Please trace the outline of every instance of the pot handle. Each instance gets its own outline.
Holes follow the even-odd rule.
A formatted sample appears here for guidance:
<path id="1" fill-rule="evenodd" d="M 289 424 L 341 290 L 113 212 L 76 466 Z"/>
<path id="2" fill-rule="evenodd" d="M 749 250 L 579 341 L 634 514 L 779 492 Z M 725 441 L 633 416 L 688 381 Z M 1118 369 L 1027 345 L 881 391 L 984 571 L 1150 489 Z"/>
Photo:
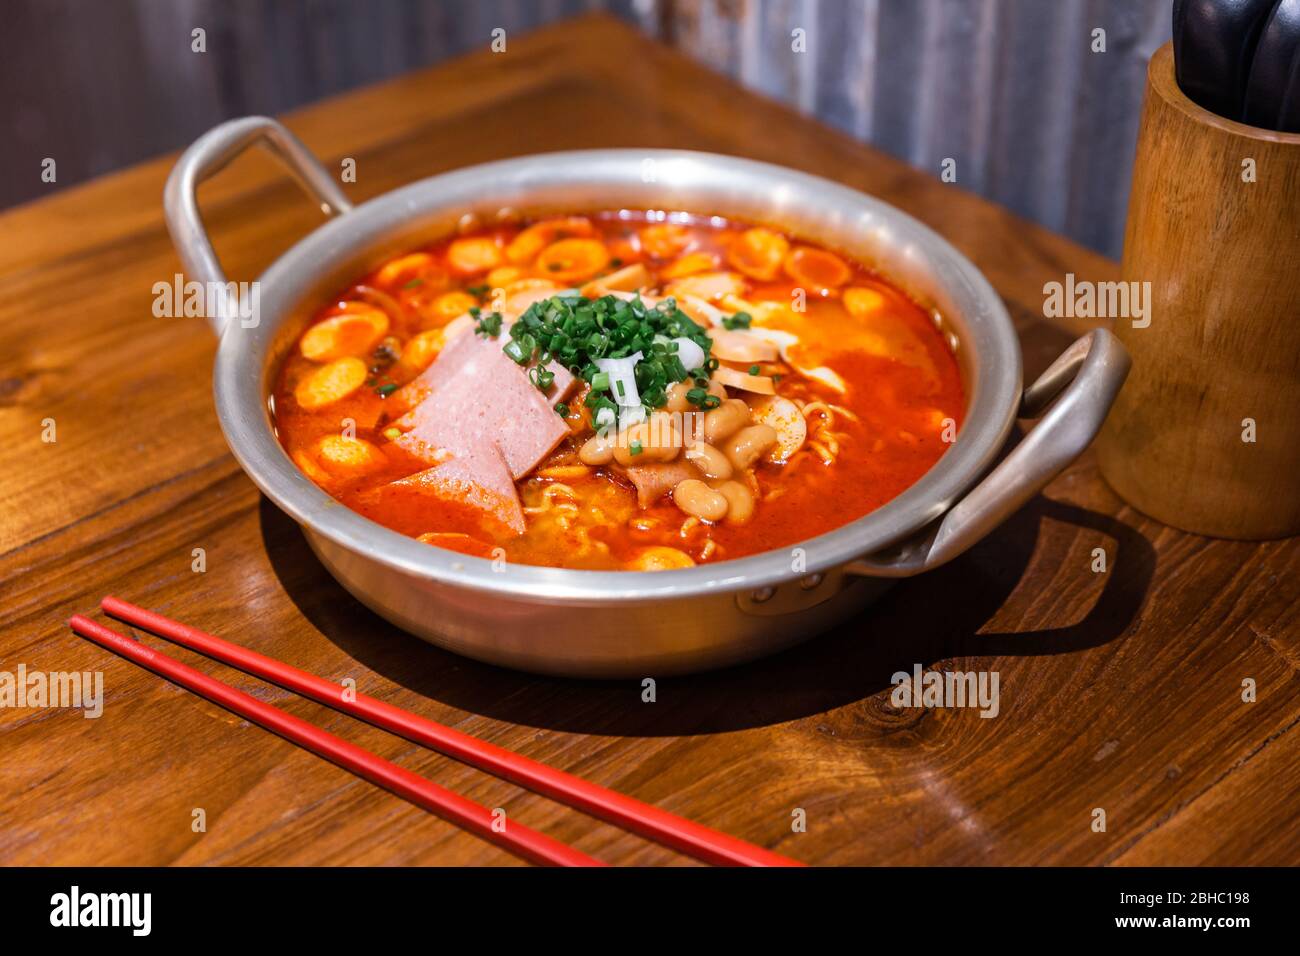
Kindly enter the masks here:
<path id="1" fill-rule="evenodd" d="M 960 555 L 1032 498 L 1088 447 L 1101 427 L 1132 365 L 1127 350 L 1111 332 L 1097 327 L 1076 341 L 1029 387 L 1023 391 L 1018 418 L 1042 419 L 991 472 L 940 518 L 919 535 L 879 553 L 856 560 L 845 567 L 846 573 L 874 577 L 907 577 L 935 568 Z"/>
<path id="2" fill-rule="evenodd" d="M 350 210 L 352 205 L 339 186 L 299 139 L 283 125 L 269 117 L 251 116 L 225 122 L 208 131 L 187 148 L 171 171 L 164 189 L 164 208 L 167 227 L 188 277 L 203 283 L 216 283 L 226 287 L 224 293 L 216 297 L 216 314 L 207 316 L 212 329 L 219 337 L 228 318 L 239 315 L 238 293 L 231 288 L 206 232 L 198 207 L 197 190 L 199 184 L 221 170 L 238 155 L 255 143 L 263 145 L 286 165 L 306 192 L 317 201 L 324 215 L 339 215 Z"/>

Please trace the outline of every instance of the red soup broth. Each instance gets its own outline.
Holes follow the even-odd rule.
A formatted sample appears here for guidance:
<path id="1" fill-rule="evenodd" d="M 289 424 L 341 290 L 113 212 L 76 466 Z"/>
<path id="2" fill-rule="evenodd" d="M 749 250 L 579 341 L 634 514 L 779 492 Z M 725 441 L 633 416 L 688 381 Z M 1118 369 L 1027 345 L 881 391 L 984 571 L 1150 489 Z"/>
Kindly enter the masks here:
<path id="1" fill-rule="evenodd" d="M 911 486 L 944 455 L 962 422 L 965 400 L 958 364 L 932 314 L 876 273 L 824 247 L 773 230 L 711 217 L 623 211 L 490 227 L 443 240 L 387 261 L 319 309 L 279 371 L 274 397 L 276 433 L 290 457 L 320 488 L 375 522 L 438 547 L 514 562 L 572 568 L 649 570 L 729 560 L 792 545 L 865 516 Z M 496 312 L 507 327 L 531 306 L 565 289 L 577 289 L 593 302 L 611 294 L 672 303 L 709 333 L 716 369 L 704 385 L 719 398 L 739 399 L 758 417 L 762 408 L 797 408 L 804 439 L 790 452 L 790 420 L 779 418 L 778 443 L 745 468 L 731 467 L 727 515 L 713 519 L 688 512 L 681 484 L 646 502 L 617 460 L 593 465 L 583 451 L 596 433 L 595 413 L 583 401 L 589 386 L 579 375 L 573 395 L 555 412 L 568 431 L 536 466 L 513 482 L 524 530 L 485 516 L 477 493 L 431 494 L 402 482 L 431 468 L 404 438 L 413 391 L 440 369 L 430 367 L 458 335 L 486 337 L 478 324 Z M 755 337 L 762 361 L 717 359 L 718 351 L 744 356 Z M 722 494 L 722 480 L 689 472 L 711 490 Z M 673 464 L 678 476 L 689 473 L 685 447 Z M 747 389 L 768 382 L 774 397 Z M 711 408 L 690 406 L 701 422 Z M 750 507 L 734 503 L 748 491 Z M 437 391 L 421 401 L 440 402 Z"/>

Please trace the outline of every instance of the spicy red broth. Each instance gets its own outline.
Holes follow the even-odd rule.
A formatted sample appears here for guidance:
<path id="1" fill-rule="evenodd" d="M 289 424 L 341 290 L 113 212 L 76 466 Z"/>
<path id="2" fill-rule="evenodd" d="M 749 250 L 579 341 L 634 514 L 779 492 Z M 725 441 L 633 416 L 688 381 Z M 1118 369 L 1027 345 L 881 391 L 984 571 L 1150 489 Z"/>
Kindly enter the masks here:
<path id="1" fill-rule="evenodd" d="M 318 311 L 281 367 L 274 395 L 276 433 L 293 460 L 320 487 L 369 519 L 438 547 L 521 563 L 579 568 L 653 570 L 737 558 L 797 543 L 866 515 L 907 489 L 941 457 L 960 427 L 965 402 L 957 362 L 931 315 L 878 275 L 829 249 L 769 229 L 713 218 L 621 211 L 491 228 L 447 239 L 385 262 Z"/>

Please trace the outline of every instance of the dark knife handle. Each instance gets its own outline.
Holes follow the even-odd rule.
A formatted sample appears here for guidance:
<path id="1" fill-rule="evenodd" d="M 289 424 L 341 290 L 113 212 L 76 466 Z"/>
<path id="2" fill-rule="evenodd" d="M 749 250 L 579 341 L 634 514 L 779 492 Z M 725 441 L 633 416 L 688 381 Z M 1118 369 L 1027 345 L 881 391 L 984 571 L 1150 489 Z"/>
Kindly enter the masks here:
<path id="1" fill-rule="evenodd" d="M 1262 31 L 1256 47 L 1245 95 L 1242 116 L 1243 121 L 1254 126 L 1286 132 L 1300 132 L 1300 0 L 1279 0 Z"/>
<path id="2" fill-rule="evenodd" d="M 1257 42 L 1279 0 L 1175 0 L 1173 10 L 1173 37 L 1176 79 L 1179 87 L 1194 102 L 1222 116 L 1235 120 L 1241 118 Z"/>

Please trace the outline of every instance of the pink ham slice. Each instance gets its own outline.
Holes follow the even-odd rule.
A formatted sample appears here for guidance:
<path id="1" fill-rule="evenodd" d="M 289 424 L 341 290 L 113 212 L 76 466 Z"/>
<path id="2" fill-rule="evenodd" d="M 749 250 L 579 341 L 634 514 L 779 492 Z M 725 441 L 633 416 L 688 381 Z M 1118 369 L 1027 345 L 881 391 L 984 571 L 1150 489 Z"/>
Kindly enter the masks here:
<path id="1" fill-rule="evenodd" d="M 531 383 L 526 371 L 505 355 L 498 340 L 474 335 L 455 338 L 425 374 L 427 391 L 420 403 L 395 424 L 406 433 L 394 441 L 406 451 L 432 463 L 440 459 L 439 449 L 454 451 L 486 443 L 497 445 L 514 479 L 522 478 L 546 457 L 570 431 L 544 395 Z"/>
<path id="2" fill-rule="evenodd" d="M 388 407 L 395 412 L 407 413 L 431 395 L 438 383 L 446 382 L 471 354 L 476 340 L 481 338 L 468 330 L 446 342 L 434 362 L 417 377 L 394 392 L 388 399 Z"/>
<path id="3" fill-rule="evenodd" d="M 673 489 L 683 480 L 700 477 L 700 473 L 686 461 L 630 466 L 622 469 L 622 473 L 630 480 L 637 490 L 638 504 L 641 508 L 646 508 Z"/>
<path id="4" fill-rule="evenodd" d="M 408 412 L 430 396 L 438 386 L 452 378 L 454 373 L 472 356 L 476 343 L 495 342 L 498 352 L 504 343 L 502 339 L 492 340 L 468 331 L 455 337 L 445 344 L 434 363 L 416 378 L 395 392 L 389 399 L 389 407 L 398 412 Z M 553 407 L 573 394 L 578 379 L 564 367 L 553 361 L 544 366 L 555 375 L 552 384 L 545 396 Z M 518 371 L 518 367 L 511 360 L 510 364 Z"/>
<path id="5" fill-rule="evenodd" d="M 430 468 L 392 483 L 389 487 L 426 494 L 472 507 L 516 534 L 525 531 L 525 519 L 512 477 L 502 456 L 494 445 L 485 444 L 450 453 L 451 457 Z"/>
<path id="6" fill-rule="evenodd" d="M 399 408 L 410 409 L 394 424 L 404 432 L 393 443 L 430 467 L 387 486 L 399 493 L 417 492 L 466 506 L 517 535 L 525 530 L 525 521 L 514 481 L 530 473 L 570 432 L 552 405 L 570 394 L 576 385 L 575 377 L 563 368 L 554 367 L 555 377 L 549 396 L 543 395 L 529 379 L 527 371 L 503 353 L 500 340 L 465 332 L 448 342 L 431 367 L 392 397 Z"/>
<path id="7" fill-rule="evenodd" d="M 552 360 L 544 367 L 553 373 L 554 377 L 552 384 L 546 395 L 553 408 L 561 402 L 567 400 L 574 391 L 577 383 L 577 378 L 565 368 Z"/>

